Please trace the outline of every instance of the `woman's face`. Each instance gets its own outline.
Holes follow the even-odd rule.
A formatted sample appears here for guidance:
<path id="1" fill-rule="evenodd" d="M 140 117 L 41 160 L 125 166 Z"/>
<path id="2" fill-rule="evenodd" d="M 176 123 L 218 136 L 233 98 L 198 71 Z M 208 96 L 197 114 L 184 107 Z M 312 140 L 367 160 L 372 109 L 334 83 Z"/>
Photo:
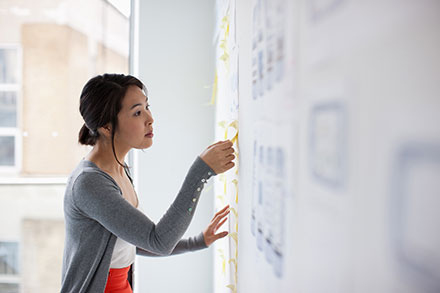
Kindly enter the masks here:
<path id="1" fill-rule="evenodd" d="M 118 114 L 118 125 L 115 134 L 115 144 L 118 145 L 117 149 L 120 147 L 131 149 L 131 148 L 142 149 L 150 147 L 153 142 L 153 129 L 152 125 L 154 121 L 151 113 L 149 109 L 148 99 L 140 88 L 136 86 L 129 86 L 122 101 L 122 106 L 120 111 Z"/>

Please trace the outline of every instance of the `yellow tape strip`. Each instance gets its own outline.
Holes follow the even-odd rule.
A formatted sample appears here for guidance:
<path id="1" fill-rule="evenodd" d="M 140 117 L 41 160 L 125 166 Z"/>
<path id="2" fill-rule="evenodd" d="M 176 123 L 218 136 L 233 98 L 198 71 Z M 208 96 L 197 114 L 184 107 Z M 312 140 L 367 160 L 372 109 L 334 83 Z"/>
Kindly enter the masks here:
<path id="1" fill-rule="evenodd" d="M 230 236 L 235 242 L 237 246 L 238 244 L 238 236 L 237 232 L 232 232 L 227 235 Z"/>
<path id="2" fill-rule="evenodd" d="M 233 179 L 232 182 L 235 186 L 236 190 L 235 202 L 238 204 L 238 181 L 237 179 Z"/>
<path id="3" fill-rule="evenodd" d="M 225 197 L 222 195 L 217 195 L 216 197 L 221 201 L 221 205 L 224 206 L 225 204 Z"/>
<path id="4" fill-rule="evenodd" d="M 217 95 L 218 87 L 218 77 L 217 70 L 216 70 L 214 79 L 213 88 L 212 96 L 211 98 L 210 105 L 215 105 Z"/>
<path id="5" fill-rule="evenodd" d="M 238 218 L 238 214 L 235 208 L 231 207 L 230 206 L 230 211 L 232 211 L 232 212 L 236 218 Z"/>
<path id="6" fill-rule="evenodd" d="M 226 287 L 232 290 L 233 293 L 236 293 L 237 291 L 235 285 L 231 284 L 229 285 L 226 286 Z"/>

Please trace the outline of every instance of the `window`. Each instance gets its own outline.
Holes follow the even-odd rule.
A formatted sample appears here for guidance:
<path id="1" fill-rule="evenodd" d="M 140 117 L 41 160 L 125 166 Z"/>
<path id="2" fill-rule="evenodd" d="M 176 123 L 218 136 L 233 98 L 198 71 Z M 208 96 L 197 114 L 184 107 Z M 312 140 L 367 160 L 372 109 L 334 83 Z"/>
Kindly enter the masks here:
<path id="1" fill-rule="evenodd" d="M 18 246 L 18 242 L 0 242 L 0 292 L 10 293 L 14 293 L 19 292 L 19 267 Z"/>
<path id="2" fill-rule="evenodd" d="M 129 55 L 130 19 L 126 16 L 130 9 L 114 9 L 132 1 L 122 0 L 112 6 L 108 0 L 89 0 L 85 6 L 83 1 L 61 0 L 40 1 L 28 0 L 2 0 L 0 4 L 0 18 L 1 22 L 0 29 L 0 224 L 0 293 L 33 292 L 59 292 L 60 282 L 47 267 L 61 268 L 64 236 L 57 223 L 56 228 L 46 229 L 42 220 L 49 216 L 52 220 L 63 221 L 62 201 L 67 177 L 91 148 L 77 144 L 78 131 L 84 123 L 78 109 L 79 95 L 84 84 L 93 76 L 107 72 L 127 73 L 129 69 Z M 16 212 L 24 203 L 34 208 Z M 30 238 L 44 230 L 44 237 Z M 19 270 L 15 260 L 19 255 Z M 20 239 L 20 243 L 6 242 Z M 34 253 L 26 253 L 31 246 Z"/>
<path id="3" fill-rule="evenodd" d="M 13 171 L 18 169 L 19 165 L 18 159 L 19 155 L 18 149 L 19 143 L 18 112 L 18 100 L 20 88 L 20 48 L 16 45 L 0 45 L 0 170 L 9 171 Z"/>

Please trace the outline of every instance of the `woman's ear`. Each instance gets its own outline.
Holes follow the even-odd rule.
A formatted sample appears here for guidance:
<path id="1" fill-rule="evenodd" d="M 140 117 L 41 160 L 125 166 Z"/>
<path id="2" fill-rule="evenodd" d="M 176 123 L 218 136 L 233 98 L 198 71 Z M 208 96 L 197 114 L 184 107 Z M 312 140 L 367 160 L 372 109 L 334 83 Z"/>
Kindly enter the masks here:
<path id="1" fill-rule="evenodd" d="M 101 136 L 102 135 L 107 138 L 111 138 L 112 128 L 111 124 L 109 123 L 97 129 Z"/>

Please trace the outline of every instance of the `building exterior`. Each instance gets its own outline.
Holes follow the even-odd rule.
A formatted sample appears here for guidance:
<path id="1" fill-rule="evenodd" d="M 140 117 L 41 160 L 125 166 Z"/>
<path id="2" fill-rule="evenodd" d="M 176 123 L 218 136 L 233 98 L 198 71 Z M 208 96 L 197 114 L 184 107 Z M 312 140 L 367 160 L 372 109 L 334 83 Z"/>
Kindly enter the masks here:
<path id="1" fill-rule="evenodd" d="M 129 18 L 117 10 L 109 1 L 99 0 L 88 1 L 58 0 L 33 1 L 28 0 L 6 0 L 0 2 L 0 222 L 0 292 L 59 292 L 61 276 L 61 267 L 64 233 L 62 202 L 67 176 L 89 149 L 77 144 L 77 138 L 82 122 L 78 109 L 80 92 L 86 81 L 92 76 L 107 72 L 128 73 Z"/>

